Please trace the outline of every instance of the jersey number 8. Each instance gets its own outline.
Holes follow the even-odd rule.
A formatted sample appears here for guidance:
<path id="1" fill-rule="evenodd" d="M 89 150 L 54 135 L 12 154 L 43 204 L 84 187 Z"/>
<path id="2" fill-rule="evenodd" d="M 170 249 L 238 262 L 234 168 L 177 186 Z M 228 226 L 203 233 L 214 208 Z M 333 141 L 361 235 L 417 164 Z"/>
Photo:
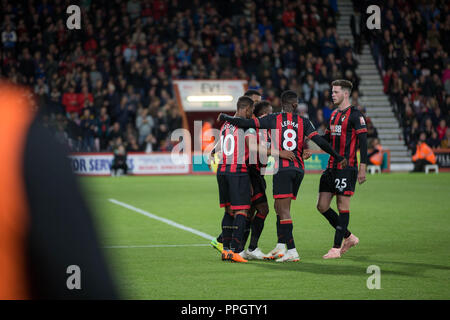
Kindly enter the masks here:
<path id="1" fill-rule="evenodd" d="M 291 129 L 288 129 L 284 131 L 283 136 L 283 149 L 288 150 L 286 151 L 291 151 L 295 149 L 296 149 L 297 145 L 295 140 L 296 138 L 296 133 L 295 131 Z"/>

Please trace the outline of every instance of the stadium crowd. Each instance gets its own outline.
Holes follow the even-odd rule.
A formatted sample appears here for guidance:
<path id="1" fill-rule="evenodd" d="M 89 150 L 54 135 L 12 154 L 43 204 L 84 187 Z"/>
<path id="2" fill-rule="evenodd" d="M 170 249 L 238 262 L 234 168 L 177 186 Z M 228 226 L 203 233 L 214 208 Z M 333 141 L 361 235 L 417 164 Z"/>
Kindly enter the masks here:
<path id="1" fill-rule="evenodd" d="M 69 30 L 66 26 L 66 9 L 71 3 L 66 0 L 13 2 L 2 0 L 1 34 L 2 38 L 2 76 L 32 87 L 48 126 L 54 129 L 59 140 L 69 145 L 72 151 L 111 151 L 123 144 L 128 151 L 170 150 L 171 145 L 167 138 L 171 131 L 182 126 L 182 119 L 171 86 L 172 79 L 248 79 L 250 89 L 260 90 L 276 109 L 280 106 L 279 94 L 288 88 L 297 91 L 302 100 L 298 111 L 309 117 L 319 130 L 323 132 L 332 110 L 330 81 L 340 78 L 351 80 L 354 85 L 353 103 L 357 104 L 359 79 L 355 72 L 357 65 L 349 42 L 340 40 L 336 32 L 336 1 L 323 0 L 309 1 L 263 0 L 215 2 L 196 0 L 192 2 L 155 0 L 122 2 L 101 0 L 81 2 L 81 30 Z"/>
<path id="2" fill-rule="evenodd" d="M 422 132 L 426 133 L 426 143 L 432 148 L 450 148 L 450 56 L 450 5 L 448 1 L 435 0 L 423 1 L 388 0 L 382 10 L 382 29 L 364 33 L 372 46 L 374 56 L 383 77 L 384 92 L 389 95 L 394 111 L 402 126 L 404 138 L 408 146 L 414 153 Z M 354 1 L 355 6 L 360 12 L 367 1 Z"/>

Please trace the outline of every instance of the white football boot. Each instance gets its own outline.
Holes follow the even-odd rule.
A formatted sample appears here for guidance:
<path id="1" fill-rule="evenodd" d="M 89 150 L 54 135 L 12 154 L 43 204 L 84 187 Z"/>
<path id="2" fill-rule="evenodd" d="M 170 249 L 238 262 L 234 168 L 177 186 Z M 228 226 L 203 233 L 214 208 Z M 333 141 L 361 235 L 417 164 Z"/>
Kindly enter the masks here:
<path id="1" fill-rule="evenodd" d="M 257 248 L 252 251 L 251 252 L 248 248 L 246 251 L 247 259 L 250 260 L 263 260 L 265 255 L 259 248 Z"/>
<path id="2" fill-rule="evenodd" d="M 277 243 L 276 247 L 266 255 L 262 258 L 265 259 L 270 260 L 277 259 L 282 257 L 286 254 L 287 250 L 285 244 L 283 243 Z"/>
<path id="3" fill-rule="evenodd" d="M 247 250 L 244 250 L 238 253 L 243 259 L 248 259 L 247 252 Z"/>
<path id="4" fill-rule="evenodd" d="M 300 259 L 299 255 L 296 249 L 297 248 L 295 248 L 287 250 L 286 254 L 284 254 L 281 258 L 274 260 L 277 262 L 298 262 Z"/>

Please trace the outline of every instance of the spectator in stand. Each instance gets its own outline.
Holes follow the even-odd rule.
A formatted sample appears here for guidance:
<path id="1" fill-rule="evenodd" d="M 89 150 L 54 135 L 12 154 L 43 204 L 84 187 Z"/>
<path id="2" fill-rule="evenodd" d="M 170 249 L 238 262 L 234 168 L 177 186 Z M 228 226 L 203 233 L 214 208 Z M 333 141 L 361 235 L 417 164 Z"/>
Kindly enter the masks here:
<path id="1" fill-rule="evenodd" d="M 62 99 L 62 104 L 64 105 L 66 113 L 69 114 L 76 113 L 80 114 L 81 108 L 79 104 L 78 96 L 75 92 L 75 87 L 70 85 L 69 92 L 64 93 Z"/>
<path id="2" fill-rule="evenodd" d="M 141 148 L 144 152 L 149 153 L 153 152 L 156 149 L 157 141 L 153 134 L 149 134 L 145 139 L 145 140 Z"/>
<path id="3" fill-rule="evenodd" d="M 319 84 L 314 80 L 314 76 L 312 74 L 308 74 L 306 77 L 306 81 L 303 85 L 302 89 L 304 96 L 305 101 L 310 102 L 311 98 L 314 97 L 318 98 L 319 97 L 319 93 L 318 88 Z"/>
<path id="4" fill-rule="evenodd" d="M 320 110 L 319 105 L 319 101 L 318 97 L 312 97 L 311 101 L 308 104 L 308 114 L 309 118 L 317 128 L 321 123 L 322 122 L 319 123 L 317 117 L 318 119 L 317 114 L 318 110 Z M 323 113 L 321 109 L 322 115 Z"/>
<path id="5" fill-rule="evenodd" d="M 1 34 L 2 41 L 3 47 L 5 50 L 9 50 L 13 51 L 15 48 L 17 40 L 17 35 L 15 31 L 14 31 L 9 23 L 8 25 L 7 23 L 6 28 Z"/>
<path id="6" fill-rule="evenodd" d="M 440 147 L 440 143 L 441 141 L 438 137 L 437 131 L 433 130 L 430 137 L 426 140 L 427 144 L 433 149 L 439 148 Z"/>
<path id="7" fill-rule="evenodd" d="M 58 123 L 56 129 L 55 135 L 55 139 L 60 143 L 67 146 L 68 144 L 69 146 L 69 137 L 65 130 L 64 126 L 62 123 Z"/>
<path id="8" fill-rule="evenodd" d="M 141 150 L 141 148 L 138 143 L 136 138 L 133 136 L 132 136 L 128 138 L 128 143 L 126 149 L 127 152 L 140 152 Z"/>
<path id="9" fill-rule="evenodd" d="M 91 113 L 89 109 L 85 108 L 83 111 L 83 115 L 80 118 L 80 125 L 82 132 L 82 151 L 86 152 L 99 151 L 95 149 L 94 140 L 96 137 L 97 128 L 95 118 Z"/>
<path id="10" fill-rule="evenodd" d="M 378 134 L 377 130 L 374 126 L 372 122 L 367 122 L 367 128 L 368 132 L 367 133 L 367 137 L 368 139 L 373 138 L 378 138 Z"/>
<path id="11" fill-rule="evenodd" d="M 89 108 L 92 114 L 94 112 L 93 103 L 94 102 L 93 97 L 91 93 L 89 93 L 89 90 L 88 85 L 83 85 L 81 92 L 77 96 L 78 104 L 81 113 L 84 108 Z"/>
<path id="12" fill-rule="evenodd" d="M 161 152 L 170 152 L 172 150 L 173 146 L 170 141 L 169 139 L 163 139 L 162 141 L 161 139 L 160 145 L 158 151 Z"/>
<path id="13" fill-rule="evenodd" d="M 71 112 L 67 127 L 69 137 L 70 145 L 71 150 L 77 152 L 81 151 L 82 147 L 82 142 L 83 134 L 82 130 L 80 126 L 80 121 L 78 117 L 78 113 L 76 112 Z"/>
<path id="14" fill-rule="evenodd" d="M 436 164 L 436 157 L 432 150 L 426 143 L 426 135 L 423 131 L 420 135 L 419 140 L 416 147 L 416 153 L 413 155 L 412 160 L 414 164 L 414 168 L 413 172 L 420 172 L 424 171 L 424 169 L 425 165 L 430 164 Z"/>
<path id="15" fill-rule="evenodd" d="M 116 121 L 119 123 L 122 130 L 125 130 L 127 124 L 129 120 L 129 116 L 130 110 L 132 107 L 130 103 L 128 102 L 128 98 L 124 95 L 122 98 L 118 107 L 116 107 L 115 116 Z"/>
<path id="16" fill-rule="evenodd" d="M 182 118 L 180 114 L 180 112 L 176 104 L 173 103 L 169 110 L 168 119 L 168 121 L 169 131 L 172 132 L 177 129 L 182 128 Z"/>
<path id="17" fill-rule="evenodd" d="M 143 144 L 147 136 L 151 133 L 152 133 L 155 126 L 155 123 L 152 117 L 148 112 L 148 108 L 142 108 L 139 113 L 136 119 L 136 127 L 138 131 L 138 144 L 141 145 Z"/>
<path id="18" fill-rule="evenodd" d="M 165 114 L 163 110 L 159 110 L 157 113 L 157 116 L 155 120 L 156 125 L 155 132 L 155 137 L 157 141 L 158 150 L 161 144 L 161 142 L 167 138 L 169 132 L 168 129 L 167 119 Z"/>
<path id="19" fill-rule="evenodd" d="M 434 130 L 433 125 L 431 118 L 427 117 L 429 118 L 426 118 L 423 126 L 422 127 L 422 131 L 425 132 L 426 136 L 426 139 L 430 138 Z"/>
<path id="20" fill-rule="evenodd" d="M 320 39 L 320 41 L 321 53 L 322 57 L 326 57 L 330 54 L 335 54 L 337 46 L 336 38 L 334 37 L 332 28 L 328 28 L 326 31 L 326 35 Z"/>
<path id="21" fill-rule="evenodd" d="M 351 16 L 350 23 L 353 39 L 355 46 L 355 53 L 360 54 L 362 45 L 361 46 L 362 41 L 363 19 L 360 12 L 359 12 L 355 7 L 354 12 Z"/>
<path id="22" fill-rule="evenodd" d="M 107 136 L 108 142 L 108 146 L 110 147 L 115 143 L 118 138 L 123 138 L 123 135 L 120 126 L 119 122 L 114 122 L 114 123 L 109 129 Z"/>
<path id="23" fill-rule="evenodd" d="M 107 108 L 103 106 L 100 110 L 100 115 L 96 118 L 97 122 L 97 134 L 99 138 L 100 142 L 100 150 L 105 150 L 107 147 L 108 141 L 108 137 L 110 125 L 110 118 L 107 112 Z"/>
<path id="24" fill-rule="evenodd" d="M 368 153 L 369 164 L 377 166 L 381 166 L 381 165 L 383 161 L 383 149 L 378 138 L 373 138 L 369 146 Z"/>
<path id="25" fill-rule="evenodd" d="M 446 149 L 450 149 L 450 128 L 447 128 L 446 131 L 446 133 L 443 139 L 442 139 L 440 147 Z"/>
<path id="26" fill-rule="evenodd" d="M 445 119 L 442 118 L 439 122 L 439 124 L 436 128 L 436 130 L 438 134 L 438 139 L 441 140 L 443 139 L 445 135 L 448 128 L 446 123 Z"/>

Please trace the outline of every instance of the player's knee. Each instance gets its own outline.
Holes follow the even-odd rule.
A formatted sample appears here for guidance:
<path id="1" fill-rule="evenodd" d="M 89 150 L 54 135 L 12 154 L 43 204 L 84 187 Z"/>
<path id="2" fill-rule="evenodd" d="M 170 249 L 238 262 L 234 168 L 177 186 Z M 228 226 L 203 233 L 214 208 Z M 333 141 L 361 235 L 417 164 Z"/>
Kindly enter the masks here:
<path id="1" fill-rule="evenodd" d="M 322 213 L 326 212 L 329 208 L 329 206 L 327 206 L 319 202 L 318 202 L 316 207 L 319 212 Z"/>
<path id="2" fill-rule="evenodd" d="M 258 208 L 257 213 L 264 216 L 267 216 L 269 212 L 269 208 L 268 205 L 263 205 Z"/>
<path id="3" fill-rule="evenodd" d="M 264 216 L 267 216 L 269 212 L 269 208 L 267 207 L 263 208 L 262 211 L 261 209 L 259 213 Z"/>
<path id="4" fill-rule="evenodd" d="M 338 211 L 341 212 L 348 212 L 350 209 L 347 203 L 342 203 L 338 202 L 337 205 Z"/>

